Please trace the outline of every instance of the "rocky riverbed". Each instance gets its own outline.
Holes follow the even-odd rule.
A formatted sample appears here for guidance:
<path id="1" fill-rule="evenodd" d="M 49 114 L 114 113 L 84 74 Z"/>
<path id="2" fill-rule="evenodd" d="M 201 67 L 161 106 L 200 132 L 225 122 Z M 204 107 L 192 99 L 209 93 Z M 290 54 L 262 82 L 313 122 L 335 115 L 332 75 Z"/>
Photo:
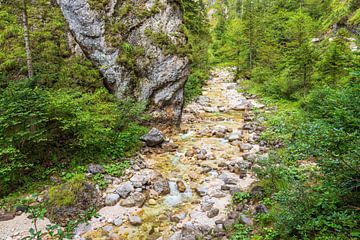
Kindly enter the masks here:
<path id="1" fill-rule="evenodd" d="M 256 96 L 243 94 L 238 92 L 238 84 L 234 82 L 233 74 L 228 70 L 220 69 L 212 71 L 212 76 L 203 90 L 203 95 L 184 109 L 182 124 L 180 129 L 161 129 L 161 131 L 154 129 L 143 139 L 147 144 L 138 155 L 132 166 L 121 179 L 112 179 L 112 183 L 103 194 L 103 199 L 106 206 L 99 211 L 100 218 L 95 218 L 88 224 L 81 225 L 76 231 L 75 239 L 149 239 L 194 240 L 201 236 L 205 239 L 227 239 L 228 229 L 236 222 L 240 222 L 246 225 L 252 225 L 252 215 L 258 211 L 268 211 L 261 206 L 254 203 L 236 205 L 232 204 L 232 195 L 236 192 L 262 192 L 261 188 L 255 186 L 256 177 L 251 171 L 254 166 L 255 159 L 266 154 L 267 150 L 263 143 L 258 141 L 260 133 L 264 130 L 255 119 L 255 111 L 265 111 L 265 106 L 256 102 Z M 0 222 L 0 229 L 7 229 L 1 234 L 7 234 L 8 239 L 19 239 L 22 231 L 31 227 L 23 225 L 23 229 L 16 229 L 16 237 L 12 228 L 6 227 L 16 222 L 22 215 L 10 221 Z"/>

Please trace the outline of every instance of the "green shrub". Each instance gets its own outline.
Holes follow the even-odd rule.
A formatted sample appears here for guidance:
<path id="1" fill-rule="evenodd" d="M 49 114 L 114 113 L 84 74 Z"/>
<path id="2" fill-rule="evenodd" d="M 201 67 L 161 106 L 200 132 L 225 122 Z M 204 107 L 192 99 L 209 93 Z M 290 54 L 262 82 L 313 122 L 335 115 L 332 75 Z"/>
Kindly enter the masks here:
<path id="1" fill-rule="evenodd" d="M 103 89 L 91 94 L 87 94 L 72 90 L 46 90 L 38 88 L 31 88 L 27 82 L 13 83 L 1 92 L 0 107 L 0 194 L 5 194 L 30 179 L 44 179 L 55 168 L 68 168 L 70 164 L 74 165 L 94 161 L 103 161 L 107 159 L 118 159 L 134 153 L 140 145 L 139 137 L 145 133 L 146 129 L 137 124 L 146 118 L 144 114 L 145 104 L 127 100 L 117 100 Z"/>
<path id="2" fill-rule="evenodd" d="M 301 104 L 301 108 L 294 111 L 284 111 L 272 116 L 268 116 L 269 128 L 263 137 L 269 141 L 277 139 L 282 141 L 284 147 L 272 153 L 267 160 L 260 162 L 265 168 L 260 169 L 258 174 L 268 194 L 274 193 L 275 204 L 272 218 L 274 219 L 275 228 L 283 239 L 295 236 L 302 239 L 321 239 L 325 236 L 333 235 L 333 239 L 349 239 L 358 232 L 359 215 L 356 209 L 359 205 L 360 200 L 358 191 L 360 143 L 359 138 L 359 97 L 357 85 L 341 89 L 322 88 L 313 90 Z M 299 161 L 304 162 L 305 166 L 299 165 Z"/>

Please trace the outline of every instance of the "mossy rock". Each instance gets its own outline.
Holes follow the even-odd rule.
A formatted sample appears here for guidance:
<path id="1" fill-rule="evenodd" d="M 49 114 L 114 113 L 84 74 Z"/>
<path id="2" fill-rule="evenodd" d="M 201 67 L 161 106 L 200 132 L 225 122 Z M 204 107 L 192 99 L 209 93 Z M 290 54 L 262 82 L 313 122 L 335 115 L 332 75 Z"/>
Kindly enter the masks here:
<path id="1" fill-rule="evenodd" d="M 47 217 L 53 222 L 64 224 L 71 220 L 77 219 L 81 214 L 85 213 L 87 209 L 94 208 L 98 208 L 102 205 L 101 196 L 100 192 L 98 191 L 92 183 L 86 181 L 84 177 L 78 176 L 71 180 L 61 185 L 52 187 L 49 191 L 48 195 L 47 212 Z"/>

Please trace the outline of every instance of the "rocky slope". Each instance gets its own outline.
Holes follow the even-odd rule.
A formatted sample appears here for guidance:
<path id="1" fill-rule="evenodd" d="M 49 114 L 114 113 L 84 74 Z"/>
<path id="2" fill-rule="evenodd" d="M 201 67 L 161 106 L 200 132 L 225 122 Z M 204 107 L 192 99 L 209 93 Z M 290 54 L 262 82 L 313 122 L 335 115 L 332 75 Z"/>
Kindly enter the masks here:
<path id="1" fill-rule="evenodd" d="M 58 0 L 59 5 L 74 37 L 84 53 L 100 70 L 105 78 L 106 86 L 120 98 L 134 97 L 140 101 L 148 101 L 151 112 L 157 120 L 176 123 L 180 120 L 183 103 L 183 89 L 189 70 L 189 61 L 185 55 L 186 38 L 181 29 L 183 22 L 179 2 L 169 0 L 128 0 L 124 1 L 112 0 L 95 1 L 91 0 Z"/>

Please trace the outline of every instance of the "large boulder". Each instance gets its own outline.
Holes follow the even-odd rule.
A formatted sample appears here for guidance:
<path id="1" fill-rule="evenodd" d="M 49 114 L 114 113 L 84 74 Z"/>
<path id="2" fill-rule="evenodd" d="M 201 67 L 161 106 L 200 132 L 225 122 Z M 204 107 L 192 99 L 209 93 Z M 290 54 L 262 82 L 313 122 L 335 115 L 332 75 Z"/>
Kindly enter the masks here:
<path id="1" fill-rule="evenodd" d="M 169 123 L 179 123 L 182 114 L 184 85 L 189 72 L 190 64 L 188 58 L 183 54 L 187 41 L 182 29 L 183 20 L 181 8 L 179 1 L 167 0 L 146 0 L 142 1 L 134 0 L 119 1 L 113 0 L 99 1 L 87 0 L 57 0 L 63 14 L 76 41 L 86 57 L 97 66 L 104 77 L 106 87 L 119 98 L 134 97 L 138 100 L 148 102 L 150 111 L 155 119 Z"/>
<path id="2" fill-rule="evenodd" d="M 164 142 L 165 138 L 164 134 L 162 132 L 155 128 L 152 128 L 147 134 L 141 137 L 141 140 L 145 142 L 147 146 L 152 147 L 158 146 L 159 145 Z"/>
<path id="3" fill-rule="evenodd" d="M 76 178 L 72 180 L 61 185 L 56 186 L 51 188 L 48 193 L 47 210 L 47 216 L 51 221 L 56 223 L 65 224 L 72 220 L 79 218 L 80 215 L 85 214 L 88 209 L 93 208 L 98 208 L 103 205 L 103 204 L 100 192 L 96 189 L 94 185 L 81 178 Z"/>

